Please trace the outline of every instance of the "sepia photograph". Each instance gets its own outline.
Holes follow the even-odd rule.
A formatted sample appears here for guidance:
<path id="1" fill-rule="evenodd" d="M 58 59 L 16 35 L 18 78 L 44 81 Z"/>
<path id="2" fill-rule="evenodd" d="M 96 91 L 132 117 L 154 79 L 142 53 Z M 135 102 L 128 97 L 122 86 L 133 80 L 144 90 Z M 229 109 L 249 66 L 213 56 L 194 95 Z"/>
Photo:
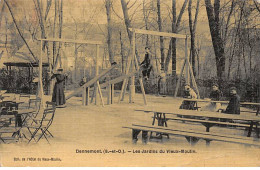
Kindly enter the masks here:
<path id="1" fill-rule="evenodd" d="M 260 167 L 260 66 L 260 4 L 260 0 L 0 0 L 0 167 Z"/>

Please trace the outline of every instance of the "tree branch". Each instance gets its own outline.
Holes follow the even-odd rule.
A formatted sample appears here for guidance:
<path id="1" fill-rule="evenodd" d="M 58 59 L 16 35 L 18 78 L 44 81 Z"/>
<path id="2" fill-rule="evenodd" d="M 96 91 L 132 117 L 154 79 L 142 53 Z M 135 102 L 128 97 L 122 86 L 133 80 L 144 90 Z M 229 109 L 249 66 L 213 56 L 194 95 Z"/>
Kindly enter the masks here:
<path id="1" fill-rule="evenodd" d="M 137 0 L 135 0 L 135 2 L 129 7 L 127 8 L 130 9 L 136 4 Z M 129 2 L 130 2 L 130 1 L 129 0 Z"/>
<path id="2" fill-rule="evenodd" d="M 193 25 L 193 32 L 197 31 L 196 30 L 197 23 L 199 11 L 200 6 L 199 8 L 200 0 L 197 0 L 196 9 L 195 17 Z"/>
<path id="3" fill-rule="evenodd" d="M 179 13 L 179 14 L 176 24 L 176 32 L 179 26 L 183 15 L 188 2 L 188 0 L 185 0 Z"/>
<path id="4" fill-rule="evenodd" d="M 38 58 L 36 58 L 34 54 L 30 48 L 27 42 L 23 36 L 17 24 L 12 11 L 11 8 L 8 3 L 7 0 L 4 0 L 4 1 L 8 8 L 14 23 L 17 30 L 20 36 L 24 42 L 29 51 L 35 60 L 38 62 Z"/>
<path id="5" fill-rule="evenodd" d="M 257 12 L 260 12 L 260 8 L 258 6 L 256 1 L 258 0 L 253 0 L 257 10 L 259 11 Z"/>

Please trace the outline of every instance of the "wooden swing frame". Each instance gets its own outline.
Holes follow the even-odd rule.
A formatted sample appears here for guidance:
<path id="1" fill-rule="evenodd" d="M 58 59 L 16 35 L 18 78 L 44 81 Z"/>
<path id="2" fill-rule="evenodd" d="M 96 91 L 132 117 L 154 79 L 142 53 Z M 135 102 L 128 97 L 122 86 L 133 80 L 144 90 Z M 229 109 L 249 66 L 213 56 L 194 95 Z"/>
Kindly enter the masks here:
<path id="1" fill-rule="evenodd" d="M 39 75 L 38 92 L 38 96 L 42 99 L 43 99 L 44 94 L 43 90 L 42 73 L 42 54 L 43 48 L 42 50 L 43 44 L 43 42 L 55 42 L 68 43 L 81 44 L 85 44 L 96 45 L 96 59 L 95 72 L 95 76 L 98 76 L 99 72 L 98 65 L 98 61 L 97 63 L 100 54 L 99 53 L 100 45 L 104 44 L 100 41 L 86 40 L 82 40 L 64 39 L 50 38 L 48 39 L 38 39 L 41 43 L 41 50 L 39 64 Z M 95 95 L 95 104 L 97 104 L 97 95 L 99 94 L 103 107 L 104 105 L 104 100 L 103 102 L 102 92 L 99 84 L 99 80 L 97 80 L 95 84 L 95 89 L 93 95 Z M 86 105 L 88 101 L 89 96 L 85 96 L 89 94 L 89 92 L 88 88 L 83 90 L 83 101 L 82 99 L 83 105 Z M 43 100 L 42 100 L 42 104 L 44 103 Z M 84 93 L 85 92 L 87 93 Z"/>
<path id="2" fill-rule="evenodd" d="M 186 82 L 190 85 L 190 78 L 192 81 L 192 83 L 196 90 L 198 95 L 198 98 L 200 98 L 199 92 L 195 79 L 189 60 L 188 55 L 188 38 L 190 38 L 186 35 L 173 33 L 154 31 L 146 30 L 141 29 L 129 28 L 132 34 L 131 45 L 131 53 L 132 57 L 128 57 L 128 64 L 127 68 L 126 73 L 128 73 L 131 66 L 132 73 L 135 69 L 139 72 L 139 66 L 137 60 L 135 51 L 136 41 L 135 36 L 136 38 L 136 34 L 150 35 L 157 36 L 168 37 L 181 39 L 185 39 L 185 60 L 183 64 L 181 72 L 180 77 L 178 80 L 177 85 L 175 91 L 174 97 L 177 97 L 177 94 L 180 86 L 181 80 L 182 74 L 183 76 L 184 69 L 186 66 L 185 78 Z M 134 102 L 135 86 L 135 76 L 132 76 L 130 80 L 131 80 L 130 85 L 130 90 L 129 101 L 130 103 Z M 119 102 L 124 100 L 124 96 L 128 80 L 129 79 L 125 79 L 123 83 L 123 84 L 119 99 Z M 139 80 L 143 96 L 145 106 L 147 103 L 143 84 L 141 76 L 139 77 Z"/>

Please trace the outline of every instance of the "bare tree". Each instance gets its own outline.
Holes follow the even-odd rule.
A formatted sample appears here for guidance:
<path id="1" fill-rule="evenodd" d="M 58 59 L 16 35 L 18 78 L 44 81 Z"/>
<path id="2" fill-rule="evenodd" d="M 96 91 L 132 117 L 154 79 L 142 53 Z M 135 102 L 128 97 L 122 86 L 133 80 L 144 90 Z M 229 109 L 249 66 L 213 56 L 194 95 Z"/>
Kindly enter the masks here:
<path id="1" fill-rule="evenodd" d="M 161 60 L 161 70 L 164 70 L 165 57 L 164 52 L 164 40 L 163 36 L 160 36 L 160 44 Z M 162 26 L 161 11 L 161 4 L 160 0 L 157 0 L 157 12 L 158 18 L 157 16 L 158 20 L 157 20 L 159 31 L 162 32 Z"/>
<path id="2" fill-rule="evenodd" d="M 131 22 L 129 18 L 128 9 L 127 4 L 125 0 L 121 0 L 122 9 L 123 9 L 124 20 L 125 24 L 129 39 L 130 41 L 132 39 L 132 35 L 129 29 L 131 26 Z"/>
<path id="3" fill-rule="evenodd" d="M 216 64 L 217 72 L 217 76 L 219 80 L 223 78 L 225 70 L 225 61 L 224 48 L 224 44 L 220 34 L 219 20 L 220 4 L 220 0 L 214 0 L 214 9 L 211 3 L 211 0 L 205 0 L 206 9 L 207 13 L 210 30 L 211 36 L 212 41 L 215 54 Z"/>
<path id="4" fill-rule="evenodd" d="M 171 58 L 172 60 L 172 75 L 175 76 L 176 76 L 176 38 L 171 38 L 169 45 L 169 49 L 165 63 L 165 72 L 167 73 L 170 61 Z M 172 0 L 172 33 L 178 33 L 179 26 L 186 7 L 187 5 L 188 0 L 185 0 L 179 13 L 178 17 L 177 18 L 176 5 L 176 0 Z"/>
<path id="5" fill-rule="evenodd" d="M 192 0 L 189 0 L 188 9 L 189 20 L 189 24 L 191 39 L 190 37 L 191 43 L 191 57 L 192 69 L 195 77 L 196 75 L 196 66 L 195 68 L 196 54 L 195 40 L 195 36 L 197 21 L 199 10 L 199 6 L 200 0 L 197 0 L 196 10 L 194 22 L 193 23 L 192 14 Z"/>
<path id="6" fill-rule="evenodd" d="M 114 56 L 112 46 L 112 30 L 111 15 L 111 7 L 112 5 L 111 0 L 106 0 L 105 3 L 107 18 L 107 24 L 108 22 L 107 30 L 108 32 L 107 37 L 108 51 L 109 55 L 109 59 L 110 63 L 113 63 L 114 61 Z"/>
<path id="7" fill-rule="evenodd" d="M 121 4 L 123 12 L 124 18 L 124 20 L 128 36 L 129 40 L 129 42 L 132 38 L 132 34 L 130 30 L 128 29 L 132 27 L 131 25 L 131 21 L 129 17 L 128 9 L 132 7 L 133 6 L 132 4 L 129 8 L 128 5 L 130 1 L 129 1 L 127 4 L 125 0 L 121 0 Z M 137 47 L 135 53 L 136 54 L 138 62 L 139 62 L 139 58 L 140 58 L 138 54 Z M 135 0 L 134 5 L 136 2 Z"/>

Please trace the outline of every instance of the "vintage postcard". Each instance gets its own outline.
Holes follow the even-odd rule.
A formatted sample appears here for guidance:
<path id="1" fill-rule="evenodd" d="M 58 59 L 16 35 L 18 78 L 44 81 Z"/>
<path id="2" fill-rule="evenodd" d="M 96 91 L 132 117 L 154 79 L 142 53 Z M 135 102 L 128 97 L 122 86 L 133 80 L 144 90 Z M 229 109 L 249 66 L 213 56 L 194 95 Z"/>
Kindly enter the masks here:
<path id="1" fill-rule="evenodd" d="M 260 167 L 260 68 L 260 0 L 49 0 L 0 0 L 0 167 L 7 167 Z"/>

